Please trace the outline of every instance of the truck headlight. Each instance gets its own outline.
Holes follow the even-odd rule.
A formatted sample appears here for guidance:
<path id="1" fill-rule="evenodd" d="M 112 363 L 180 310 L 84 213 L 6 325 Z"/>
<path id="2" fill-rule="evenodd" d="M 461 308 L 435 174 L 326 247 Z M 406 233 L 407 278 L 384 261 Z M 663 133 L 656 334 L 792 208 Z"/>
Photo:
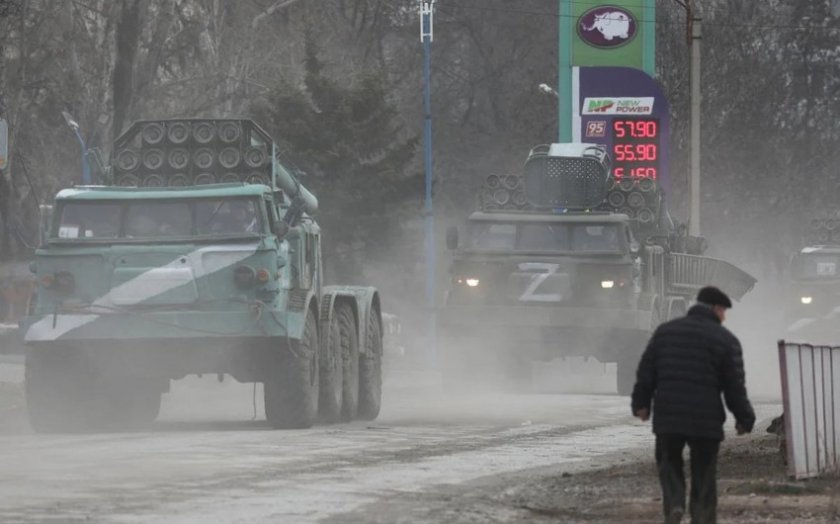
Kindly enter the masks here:
<path id="1" fill-rule="evenodd" d="M 480 284 L 480 280 L 477 278 L 469 278 L 465 279 L 465 282 L 468 287 L 476 287 Z"/>
<path id="2" fill-rule="evenodd" d="M 601 281 L 601 287 L 604 289 L 611 289 L 615 286 L 615 282 L 612 280 L 603 280 L 605 281 Z"/>
<path id="3" fill-rule="evenodd" d="M 801 303 L 804 305 L 808 305 L 812 303 L 813 299 L 811 296 L 802 296 L 800 299 Z"/>

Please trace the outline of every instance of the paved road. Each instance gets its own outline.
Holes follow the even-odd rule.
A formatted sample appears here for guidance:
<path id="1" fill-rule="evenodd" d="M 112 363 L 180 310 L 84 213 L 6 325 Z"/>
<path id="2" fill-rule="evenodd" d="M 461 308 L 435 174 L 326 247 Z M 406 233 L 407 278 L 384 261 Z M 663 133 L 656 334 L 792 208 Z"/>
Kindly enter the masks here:
<path id="1" fill-rule="evenodd" d="M 474 396 L 453 399 L 442 394 L 433 376 L 414 373 L 396 373 L 387 383 L 384 410 L 378 421 L 318 427 L 305 431 L 271 431 L 263 423 L 259 389 L 256 404 L 257 419 L 253 420 L 252 386 L 195 379 L 179 382 L 166 399 L 161 419 L 150 431 L 116 434 L 60 435 L 9 434 L 0 437 L 0 522 L 317 522 L 481 522 L 530 521 L 514 510 L 492 507 L 481 517 L 460 515 L 451 494 L 463 487 L 562 466 L 571 472 L 616 459 L 649 454 L 651 443 L 650 428 L 629 418 L 626 399 L 606 394 L 559 394 Z M 446 513 L 428 514 L 428 508 L 442 506 Z"/>

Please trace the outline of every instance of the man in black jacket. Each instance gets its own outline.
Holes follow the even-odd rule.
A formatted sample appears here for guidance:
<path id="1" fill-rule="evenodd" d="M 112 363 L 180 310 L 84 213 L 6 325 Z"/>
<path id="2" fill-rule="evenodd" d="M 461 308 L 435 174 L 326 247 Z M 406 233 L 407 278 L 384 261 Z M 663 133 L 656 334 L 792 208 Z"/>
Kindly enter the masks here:
<path id="1" fill-rule="evenodd" d="M 686 316 L 660 325 L 653 334 L 639 364 L 632 400 L 632 413 L 643 421 L 648 420 L 653 402 L 653 431 L 656 435 L 655 456 L 663 493 L 663 507 L 667 523 L 679 523 L 684 512 L 685 498 L 685 483 L 682 452 L 687 443 L 690 449 L 691 471 L 690 511 L 692 524 L 716 523 L 716 462 L 726 416 L 721 399 L 722 391 L 728 409 L 734 414 L 738 434 L 750 432 L 755 421 L 754 411 L 747 397 L 741 347 L 737 338 L 722 325 L 726 310 L 732 307 L 731 299 L 715 287 L 705 287 L 698 292 L 697 301 Z"/>

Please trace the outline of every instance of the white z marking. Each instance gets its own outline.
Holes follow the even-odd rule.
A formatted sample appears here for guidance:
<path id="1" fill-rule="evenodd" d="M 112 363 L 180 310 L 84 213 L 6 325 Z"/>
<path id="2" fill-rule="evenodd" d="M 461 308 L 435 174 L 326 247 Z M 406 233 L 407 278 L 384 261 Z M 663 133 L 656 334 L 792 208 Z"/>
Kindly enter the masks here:
<path id="1" fill-rule="evenodd" d="M 560 302 L 563 298 L 562 294 L 556 293 L 535 293 L 540 286 L 551 276 L 556 274 L 559 265 L 550 263 L 519 263 L 518 268 L 523 271 L 541 270 L 541 272 L 531 274 L 532 280 L 530 284 L 522 294 L 518 300 L 522 301 L 553 302 Z"/>

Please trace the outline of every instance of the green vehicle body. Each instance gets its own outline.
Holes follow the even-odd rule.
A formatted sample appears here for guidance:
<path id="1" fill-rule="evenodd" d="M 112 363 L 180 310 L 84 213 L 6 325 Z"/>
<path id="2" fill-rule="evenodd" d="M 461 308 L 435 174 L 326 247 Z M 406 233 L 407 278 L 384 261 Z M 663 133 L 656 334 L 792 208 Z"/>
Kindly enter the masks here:
<path id="1" fill-rule="evenodd" d="M 517 390 L 531 386 L 532 363 L 562 357 L 586 357 L 617 365 L 617 391 L 624 395 L 632 391 L 638 360 L 652 331 L 663 321 L 683 315 L 700 286 L 718 284 L 738 299 L 753 287 L 755 279 L 724 261 L 703 256 L 691 244 L 702 244 L 702 239 L 689 239 L 672 225 L 654 182 L 640 189 L 640 182 L 631 180 L 620 201 L 629 200 L 633 191 L 644 197 L 644 205 L 651 209 L 643 220 L 642 209 L 609 205 L 611 195 L 618 190 L 619 183 L 608 179 L 609 159 L 605 152 L 586 144 L 558 144 L 533 148 L 522 175 L 506 175 L 485 183 L 493 197 L 490 206 L 485 195 L 480 198 L 480 210 L 469 215 L 463 244 L 456 229 L 446 238 L 452 252 L 451 279 L 444 305 L 439 309 L 440 355 L 445 382 L 457 386 L 488 371 Z M 514 194 L 499 197 L 499 187 Z M 586 205 L 576 205 L 574 199 L 587 199 Z"/>
<path id="2" fill-rule="evenodd" d="M 267 421 L 274 427 L 308 427 L 318 419 L 328 422 L 378 416 L 381 389 L 381 301 L 375 287 L 324 286 L 320 227 L 311 215 L 317 210 L 317 200 L 281 165 L 271 142 L 264 183 L 237 182 L 173 187 L 122 187 L 113 184 L 120 173 L 104 171 L 109 185 L 76 187 L 59 192 L 44 227 L 44 240 L 31 267 L 40 285 L 21 330 L 27 349 L 27 378 L 35 374 L 29 394 L 36 406 L 30 417 L 36 429 L 53 430 L 150 422 L 156 416 L 161 394 L 169 389 L 169 381 L 191 374 L 229 374 L 240 382 L 264 382 Z M 265 141 L 266 134 L 249 120 L 177 121 L 137 122 L 132 132 L 141 133 L 149 126 L 171 127 L 209 122 L 217 127 L 231 121 Z M 86 381 L 97 384 L 84 391 L 66 383 Z M 172 181 L 165 168 L 152 174 Z"/>

